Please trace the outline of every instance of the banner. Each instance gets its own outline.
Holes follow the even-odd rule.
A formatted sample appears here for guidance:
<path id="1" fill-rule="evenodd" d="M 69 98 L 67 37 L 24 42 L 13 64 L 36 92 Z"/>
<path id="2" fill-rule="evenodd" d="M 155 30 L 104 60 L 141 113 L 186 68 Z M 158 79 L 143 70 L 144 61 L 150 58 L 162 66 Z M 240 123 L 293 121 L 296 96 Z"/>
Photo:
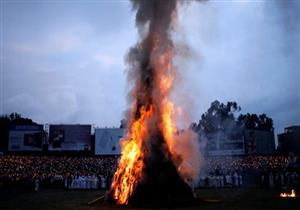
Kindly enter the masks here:
<path id="1" fill-rule="evenodd" d="M 206 150 L 206 154 L 210 156 L 229 155 L 245 155 L 245 142 L 242 133 L 240 133 L 233 135 L 228 135 L 222 132 L 217 132 L 215 133 L 211 133 L 206 135 L 207 141 Z"/>
<path id="2" fill-rule="evenodd" d="M 8 150 L 9 151 L 42 151 L 42 146 L 45 139 L 45 134 L 43 129 L 43 125 L 15 125 L 10 127 L 9 137 Z"/>
<path id="3" fill-rule="evenodd" d="M 62 151 L 90 151 L 91 149 L 91 125 L 50 125 L 49 128 L 49 143 L 48 150 L 51 151 L 57 151 L 55 150 Z"/>

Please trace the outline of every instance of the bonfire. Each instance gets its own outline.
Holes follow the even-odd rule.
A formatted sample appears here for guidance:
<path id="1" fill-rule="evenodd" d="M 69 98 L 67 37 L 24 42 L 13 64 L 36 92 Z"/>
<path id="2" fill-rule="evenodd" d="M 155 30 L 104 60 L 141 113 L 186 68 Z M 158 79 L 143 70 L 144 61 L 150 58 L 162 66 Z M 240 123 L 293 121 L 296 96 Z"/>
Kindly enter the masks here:
<path id="1" fill-rule="evenodd" d="M 141 39 L 129 52 L 127 56 L 128 72 L 129 81 L 133 83 L 130 95 L 131 108 L 129 112 L 127 133 L 121 141 L 122 154 L 111 185 L 110 198 L 116 203 L 122 205 L 132 204 L 139 205 L 158 203 L 175 203 L 179 201 L 192 201 L 194 198 L 191 186 L 198 176 L 200 165 L 199 158 L 200 156 L 196 136 L 191 130 L 179 131 L 176 125 L 175 118 L 177 107 L 171 99 L 171 92 L 173 88 L 175 79 L 179 74 L 174 70 L 173 59 L 177 50 L 173 41 L 171 34 L 176 21 L 177 7 L 185 1 L 167 0 L 134 0 L 133 7 L 136 11 L 136 24 Z"/>

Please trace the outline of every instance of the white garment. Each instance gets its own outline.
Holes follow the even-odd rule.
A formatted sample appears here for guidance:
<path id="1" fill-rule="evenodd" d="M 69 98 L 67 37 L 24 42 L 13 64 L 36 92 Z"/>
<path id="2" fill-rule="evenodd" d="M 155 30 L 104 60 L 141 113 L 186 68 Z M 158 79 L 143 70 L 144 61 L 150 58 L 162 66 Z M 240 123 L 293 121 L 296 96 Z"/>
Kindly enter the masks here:
<path id="1" fill-rule="evenodd" d="M 224 176 L 226 177 L 226 183 L 228 184 L 232 184 L 231 176 L 229 175 Z"/>
<path id="2" fill-rule="evenodd" d="M 272 174 L 272 172 L 269 176 L 269 184 L 270 188 L 274 188 L 274 178 Z"/>
<path id="3" fill-rule="evenodd" d="M 93 177 L 92 181 L 92 185 L 91 188 L 93 189 L 97 189 L 98 187 L 98 178 L 97 177 Z"/>
<path id="4" fill-rule="evenodd" d="M 66 189 L 67 187 L 67 183 L 68 179 L 66 177 L 64 180 L 64 185 Z"/>
<path id="5" fill-rule="evenodd" d="M 106 180 L 102 175 L 101 180 L 101 188 L 104 189 L 106 188 Z"/>
<path id="6" fill-rule="evenodd" d="M 238 184 L 238 175 L 235 171 L 234 176 L 234 184 L 237 188 Z"/>
<path id="7" fill-rule="evenodd" d="M 220 187 L 224 187 L 224 181 L 223 176 L 220 176 Z"/>
<path id="8" fill-rule="evenodd" d="M 39 189 L 39 180 L 37 179 L 35 179 L 35 186 L 34 190 L 37 192 Z"/>
<path id="9" fill-rule="evenodd" d="M 241 175 L 239 175 L 240 186 L 244 185 L 243 184 L 243 180 Z"/>

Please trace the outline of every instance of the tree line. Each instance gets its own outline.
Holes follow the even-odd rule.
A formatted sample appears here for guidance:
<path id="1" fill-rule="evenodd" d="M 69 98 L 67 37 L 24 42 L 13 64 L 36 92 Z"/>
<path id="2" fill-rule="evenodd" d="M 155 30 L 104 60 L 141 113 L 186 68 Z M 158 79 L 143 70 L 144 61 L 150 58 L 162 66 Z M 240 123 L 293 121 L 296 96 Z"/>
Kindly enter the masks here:
<path id="1" fill-rule="evenodd" d="M 212 133 L 222 130 L 226 131 L 227 130 L 235 131 L 245 129 L 262 130 L 269 131 L 273 131 L 273 120 L 264 113 L 259 115 L 247 113 L 248 114 L 241 114 L 237 117 L 234 115 L 237 115 L 237 112 L 241 111 L 241 107 L 236 102 L 232 101 L 228 102 L 225 104 L 220 102 L 216 100 L 216 101 L 212 102 L 210 106 L 206 112 L 200 116 L 201 118 L 198 123 L 192 123 L 191 126 L 192 129 L 197 132 Z"/>

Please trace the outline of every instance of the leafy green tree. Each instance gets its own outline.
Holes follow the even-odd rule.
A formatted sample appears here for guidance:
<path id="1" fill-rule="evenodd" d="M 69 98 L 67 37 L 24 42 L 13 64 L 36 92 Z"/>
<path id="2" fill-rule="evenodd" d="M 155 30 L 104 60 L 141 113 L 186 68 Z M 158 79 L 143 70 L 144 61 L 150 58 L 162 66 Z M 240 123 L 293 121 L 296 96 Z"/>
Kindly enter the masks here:
<path id="1" fill-rule="evenodd" d="M 235 102 L 227 102 L 227 104 L 220 103 L 220 102 L 216 100 L 216 101 L 212 102 L 210 108 L 203 114 L 202 115 L 196 130 L 201 130 L 207 133 L 219 131 L 217 130 L 224 130 L 228 128 L 228 126 L 232 126 L 236 124 L 235 119 L 234 113 L 241 110 L 240 106 Z"/>
<path id="2" fill-rule="evenodd" d="M 264 113 L 260 115 L 247 113 L 248 114 L 240 114 L 236 119 L 234 114 L 240 111 L 241 109 L 237 102 L 227 102 L 227 104 L 221 103 L 215 99 L 211 104 L 208 110 L 203 114 L 202 114 L 198 124 L 194 123 L 191 124 L 190 128 L 197 132 L 203 131 L 205 133 L 212 133 L 220 130 L 232 132 L 237 131 L 241 131 L 241 129 L 249 129 L 262 130 L 273 131 L 273 120 Z"/>
<path id="3" fill-rule="evenodd" d="M 258 116 L 255 114 L 251 114 L 247 113 L 246 115 L 240 114 L 237 120 L 238 124 L 238 125 L 243 126 L 247 129 L 261 130 L 272 131 L 273 131 L 273 122 L 272 118 L 269 118 L 266 114 L 262 114 Z"/>

